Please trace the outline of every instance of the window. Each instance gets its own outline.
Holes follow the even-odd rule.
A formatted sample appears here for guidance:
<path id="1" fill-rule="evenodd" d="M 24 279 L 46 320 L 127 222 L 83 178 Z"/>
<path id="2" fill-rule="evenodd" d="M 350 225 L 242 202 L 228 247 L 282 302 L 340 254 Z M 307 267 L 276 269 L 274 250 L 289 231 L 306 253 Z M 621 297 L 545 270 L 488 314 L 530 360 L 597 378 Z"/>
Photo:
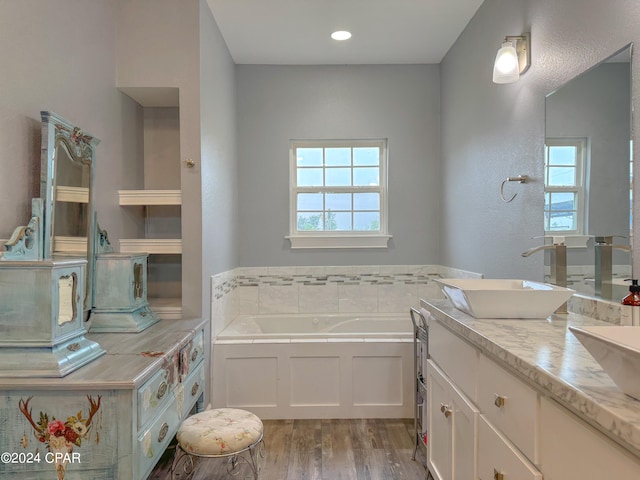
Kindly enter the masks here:
<path id="1" fill-rule="evenodd" d="M 581 235 L 584 233 L 586 196 L 585 185 L 585 176 L 588 148 L 587 138 L 547 138 L 545 148 L 545 204 L 544 208 L 545 226 L 545 233 L 561 233 Z"/>
<path id="2" fill-rule="evenodd" d="M 290 239 L 293 248 L 375 248 L 386 247 L 389 237 L 387 230 L 386 187 L 387 159 L 386 140 L 295 140 L 290 143 L 290 198 Z"/>

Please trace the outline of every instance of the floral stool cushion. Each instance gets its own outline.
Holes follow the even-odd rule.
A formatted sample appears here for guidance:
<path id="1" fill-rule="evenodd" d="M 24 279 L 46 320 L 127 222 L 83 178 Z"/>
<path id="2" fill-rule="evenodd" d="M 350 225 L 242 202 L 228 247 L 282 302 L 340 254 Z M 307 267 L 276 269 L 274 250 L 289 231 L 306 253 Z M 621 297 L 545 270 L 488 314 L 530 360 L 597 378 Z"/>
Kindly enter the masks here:
<path id="1" fill-rule="evenodd" d="M 177 440 L 181 448 L 188 453 L 196 455 L 224 455 L 242 451 L 260 441 L 263 433 L 263 425 L 261 420 L 254 414 L 245 410 L 229 408 L 219 408 L 204 411 L 189 417 L 182 423 L 177 434 Z"/>

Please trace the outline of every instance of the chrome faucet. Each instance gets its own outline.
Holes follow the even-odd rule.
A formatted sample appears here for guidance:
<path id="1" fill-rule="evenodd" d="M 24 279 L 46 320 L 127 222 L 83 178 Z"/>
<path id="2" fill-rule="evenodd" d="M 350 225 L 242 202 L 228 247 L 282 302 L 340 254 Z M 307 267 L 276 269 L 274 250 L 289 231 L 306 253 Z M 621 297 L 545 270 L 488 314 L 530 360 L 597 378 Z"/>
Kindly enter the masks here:
<path id="1" fill-rule="evenodd" d="M 631 251 L 630 245 L 617 245 L 613 244 L 613 235 L 596 236 L 594 249 L 595 253 L 595 295 L 599 296 L 605 299 L 612 300 L 613 294 L 612 289 L 613 271 L 612 273 L 613 261 L 613 250 L 616 249 L 629 252 Z"/>
<path id="2" fill-rule="evenodd" d="M 567 252 L 564 237 L 554 236 L 552 244 L 544 244 L 530 249 L 522 253 L 522 257 L 527 257 L 541 250 L 550 250 L 550 267 L 551 267 L 549 283 L 562 287 L 567 287 Z M 567 305 L 566 302 L 556 310 L 556 313 L 567 313 Z"/>
<path id="3" fill-rule="evenodd" d="M 530 249 L 520 254 L 524 257 L 527 257 L 541 250 L 551 250 L 550 260 L 551 268 L 551 274 L 550 283 L 563 287 L 567 287 L 567 258 L 566 247 L 564 237 L 553 236 L 553 244 L 544 244 Z"/>

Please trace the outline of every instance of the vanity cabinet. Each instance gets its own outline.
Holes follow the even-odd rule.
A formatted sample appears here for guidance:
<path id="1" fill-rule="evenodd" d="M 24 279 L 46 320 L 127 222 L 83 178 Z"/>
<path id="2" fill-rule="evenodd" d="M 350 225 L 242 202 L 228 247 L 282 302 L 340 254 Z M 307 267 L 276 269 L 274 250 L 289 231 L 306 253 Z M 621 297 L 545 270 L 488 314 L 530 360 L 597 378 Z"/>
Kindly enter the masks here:
<path id="1" fill-rule="evenodd" d="M 429 423 L 429 469 L 436 480 L 456 479 L 507 480 L 512 479 L 525 480 L 542 479 L 542 474 L 533 463 L 537 455 L 537 393 L 486 357 L 480 351 L 430 317 L 429 322 L 431 359 L 427 363 Z"/>
<path id="2" fill-rule="evenodd" d="M 102 479 L 122 479 L 145 480 L 176 433 L 182 420 L 201 405 L 206 387 L 206 322 L 199 320 L 184 320 L 177 322 L 164 320 L 148 328 L 143 334 L 129 333 L 98 333 L 89 335 L 108 351 L 104 356 L 63 378 L 2 379 L 0 383 L 0 416 L 4 431 L 0 439 L 0 451 L 15 454 L 16 462 L 0 462 L 0 478 L 29 479 L 45 479 L 58 478 L 67 480 Z M 69 455 L 67 463 L 57 465 L 53 460 L 56 453 Z"/>
<path id="3" fill-rule="evenodd" d="M 429 469 L 435 480 L 462 480 L 478 478 L 476 471 L 477 460 L 476 449 L 476 436 L 479 411 L 473 404 L 446 376 L 430 359 L 427 363 L 427 387 L 429 408 L 427 417 L 429 434 L 428 451 Z"/>
<path id="4" fill-rule="evenodd" d="M 607 478 L 627 480 L 640 478 L 640 455 L 611 439 L 619 436 L 621 441 L 633 442 L 636 434 L 632 424 L 625 426 L 625 419 L 632 423 L 638 410 L 636 401 L 619 394 L 613 383 L 602 383 L 594 365 L 567 331 L 565 317 L 555 321 L 518 321 L 476 320 L 434 300 L 434 308 L 427 301 L 422 304 L 432 314 L 428 317 L 430 358 L 427 362 L 428 395 L 429 469 L 435 480 L 464 478 L 486 480 L 577 480 Z M 587 385 L 587 392 L 608 392 L 606 405 L 590 404 L 585 394 L 571 383 Z M 577 406 L 574 412 L 560 403 L 568 399 Z M 593 427 L 599 421 L 609 430 L 608 435 Z M 548 361 L 554 358 L 562 360 L 557 368 Z M 566 375 L 571 379 L 560 382 L 555 375 Z M 619 412 L 621 418 L 612 417 Z"/>

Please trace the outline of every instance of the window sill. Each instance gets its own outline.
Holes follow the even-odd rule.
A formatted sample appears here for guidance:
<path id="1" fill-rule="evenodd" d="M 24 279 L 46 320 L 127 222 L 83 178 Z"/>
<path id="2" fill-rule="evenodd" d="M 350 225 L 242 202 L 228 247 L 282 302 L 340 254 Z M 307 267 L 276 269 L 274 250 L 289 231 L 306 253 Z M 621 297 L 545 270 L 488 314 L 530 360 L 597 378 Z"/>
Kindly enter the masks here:
<path id="1" fill-rule="evenodd" d="M 551 238 L 555 242 L 557 241 L 565 244 L 567 248 L 586 248 L 588 240 L 592 237 L 587 235 L 575 234 L 569 234 L 563 235 L 559 233 L 553 234 L 549 233 L 545 234 L 545 238 Z"/>
<path id="2" fill-rule="evenodd" d="M 292 249 L 348 249 L 371 248 L 388 248 L 388 241 L 393 237 L 390 235 L 382 235 L 292 235 L 284 237 L 290 240 Z"/>

